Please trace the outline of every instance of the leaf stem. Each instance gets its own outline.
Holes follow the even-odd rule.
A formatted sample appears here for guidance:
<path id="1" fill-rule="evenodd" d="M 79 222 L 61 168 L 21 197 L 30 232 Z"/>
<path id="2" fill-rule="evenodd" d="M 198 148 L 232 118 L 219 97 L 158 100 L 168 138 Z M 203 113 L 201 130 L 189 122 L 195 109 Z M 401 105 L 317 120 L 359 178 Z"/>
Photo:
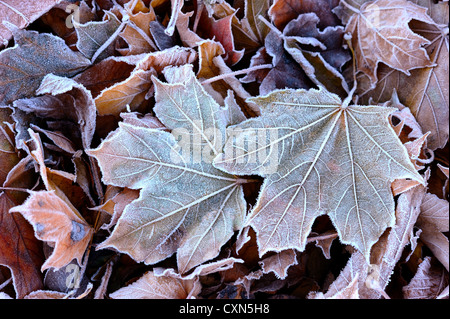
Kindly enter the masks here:
<path id="1" fill-rule="evenodd" d="M 262 65 L 254 66 L 252 67 L 236 71 L 222 74 L 205 80 L 200 83 L 203 85 L 208 84 L 214 82 L 233 76 L 245 74 L 249 73 L 249 72 L 261 69 L 266 69 L 271 68 L 274 66 L 271 64 L 264 64 Z"/>
<path id="2" fill-rule="evenodd" d="M 332 232 L 334 233 L 323 235 L 321 235 L 310 237 L 307 238 L 307 243 L 309 243 L 320 240 L 324 240 L 337 238 L 338 236 L 337 232 Z"/>
<path id="3" fill-rule="evenodd" d="M 30 191 L 31 190 L 21 188 L 9 187 L 0 187 L 0 190 L 13 191 L 25 192 L 29 193 Z"/>
<path id="4" fill-rule="evenodd" d="M 271 23 L 265 19 L 265 17 L 261 15 L 258 15 L 258 19 L 262 21 L 268 28 L 276 33 L 281 37 L 284 38 L 284 37 L 283 33 L 279 30 Z"/>
<path id="5" fill-rule="evenodd" d="M 0 291 L 6 287 L 12 280 L 12 277 L 10 277 L 1 284 L 0 285 Z"/>
<path id="6" fill-rule="evenodd" d="M 260 182 L 259 180 L 255 179 L 249 179 L 238 177 L 236 177 L 236 184 L 240 185 L 250 183 L 255 183 Z"/>

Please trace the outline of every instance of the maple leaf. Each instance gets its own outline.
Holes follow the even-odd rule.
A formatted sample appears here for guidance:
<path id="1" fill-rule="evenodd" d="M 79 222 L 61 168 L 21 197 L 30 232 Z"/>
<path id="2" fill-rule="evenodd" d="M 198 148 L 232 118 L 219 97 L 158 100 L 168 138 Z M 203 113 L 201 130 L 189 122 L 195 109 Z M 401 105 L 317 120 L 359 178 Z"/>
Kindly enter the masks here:
<path id="1" fill-rule="evenodd" d="M 377 81 L 377 69 L 380 61 L 392 68 L 399 70 L 408 75 L 411 69 L 433 66 L 423 45 L 430 44 L 428 40 L 412 31 L 408 24 L 412 19 L 430 24 L 435 24 L 433 20 L 426 14 L 426 9 L 416 5 L 406 0 L 376 0 L 378 1 L 364 3 L 359 9 L 351 7 L 351 9 L 354 13 L 348 22 L 345 30 L 352 34 L 352 43 L 357 61 L 357 70 L 367 74 L 373 86 Z M 350 7 L 345 1 L 341 2 Z"/>
<path id="2" fill-rule="evenodd" d="M 435 11 L 431 11 L 433 20 L 437 23 L 444 23 L 438 25 L 426 24 L 412 25 L 412 30 L 428 39 L 430 43 L 424 46 L 435 66 L 411 70 L 409 76 L 400 71 L 381 65 L 378 71 L 378 81 L 375 87 L 370 83 L 370 79 L 363 76 L 358 77 L 359 87 L 357 92 L 364 102 L 371 99 L 375 102 L 380 103 L 388 100 L 395 90 L 398 98 L 404 105 L 408 106 L 425 132 L 430 130 L 431 134 L 428 139 L 427 148 L 433 150 L 444 147 L 448 139 L 449 101 L 448 89 L 449 85 L 449 71 L 448 14 L 448 5 L 439 6 L 442 12 L 447 12 L 447 17 L 444 21 Z"/>
<path id="3" fill-rule="evenodd" d="M 167 84 L 154 79 L 156 105 L 154 110 L 160 121 L 168 128 L 185 132 L 184 139 L 195 139 L 194 145 L 200 148 L 203 159 L 197 162 L 195 156 L 178 145 L 175 139 L 178 134 L 121 123 L 118 130 L 112 134 L 96 149 L 90 150 L 89 154 L 97 158 L 103 174 L 103 181 L 108 184 L 142 190 L 139 198 L 126 207 L 112 234 L 99 248 L 113 247 L 132 256 L 136 260 L 151 264 L 166 258 L 177 252 L 178 270 L 182 273 L 201 263 L 214 257 L 218 254 L 221 247 L 242 224 L 246 206 L 244 201 L 240 179 L 216 169 L 205 158 L 211 158 L 210 152 L 217 155 L 221 150 L 225 128 L 235 110 L 220 107 L 203 89 L 196 79 L 190 64 L 178 68 L 174 67 L 165 70 L 164 74 L 169 83 Z"/>
<path id="4" fill-rule="evenodd" d="M 228 139 L 223 153 L 214 160 L 215 166 L 229 173 L 244 175 L 257 174 L 265 177 L 257 202 L 246 223 L 254 228 L 258 235 L 259 256 L 269 251 L 279 251 L 291 248 L 304 250 L 307 236 L 316 217 L 327 213 L 337 229 L 341 242 L 353 245 L 368 259 L 371 247 L 387 227 L 393 226 L 395 222 L 393 197 L 389 186 L 394 179 L 409 178 L 423 182 L 422 178 L 415 170 L 404 147 L 389 124 L 387 116 L 395 110 L 387 107 L 348 105 L 336 95 L 322 89 L 316 90 L 278 90 L 266 96 L 249 99 L 261 107 L 261 116 L 228 128 Z"/>

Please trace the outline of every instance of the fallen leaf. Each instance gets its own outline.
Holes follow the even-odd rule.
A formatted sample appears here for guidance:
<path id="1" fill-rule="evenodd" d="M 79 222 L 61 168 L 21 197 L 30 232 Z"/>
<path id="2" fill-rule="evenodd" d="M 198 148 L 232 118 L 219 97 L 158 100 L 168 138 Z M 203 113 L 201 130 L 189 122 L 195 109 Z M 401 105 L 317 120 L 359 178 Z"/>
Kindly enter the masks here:
<path id="1" fill-rule="evenodd" d="M 168 276 L 157 276 L 151 271 L 149 271 L 136 281 L 131 284 L 116 291 L 109 295 L 111 299 L 189 299 L 197 297 L 201 289 L 201 285 L 198 279 L 187 279 L 185 280 Z"/>
<path id="2" fill-rule="evenodd" d="M 381 65 L 378 71 L 378 84 L 374 87 L 368 79 L 360 78 L 358 92 L 364 102 L 370 98 L 377 103 L 387 101 L 395 90 L 400 101 L 411 110 L 417 121 L 425 132 L 430 131 L 431 133 L 428 139 L 428 148 L 432 150 L 444 147 L 448 139 L 449 97 L 448 91 L 449 55 L 448 33 L 446 26 L 430 25 L 432 24 L 425 25 L 421 24 L 411 29 L 416 32 L 426 37 L 430 42 L 424 46 L 428 53 L 433 66 L 412 70 L 409 76 L 400 71 Z"/>
<path id="3" fill-rule="evenodd" d="M 291 248 L 303 251 L 313 222 L 319 215 L 328 214 L 338 232 L 341 242 L 353 245 L 369 260 L 370 249 L 387 227 L 393 226 L 395 222 L 393 197 L 389 185 L 396 178 L 410 178 L 423 183 L 423 179 L 414 169 L 403 146 L 389 124 L 388 117 L 395 109 L 375 106 L 346 106 L 337 95 L 322 90 L 286 90 L 276 91 L 269 95 L 250 99 L 261 107 L 262 116 L 244 122 L 228 129 L 228 139 L 223 153 L 214 160 L 215 166 L 233 174 L 246 175 L 255 174 L 265 177 L 258 201 L 246 223 L 257 231 L 260 257 L 269 251 L 279 251 Z"/>
<path id="4" fill-rule="evenodd" d="M 410 243 L 413 237 L 413 229 L 418 216 L 420 213 L 420 204 L 425 193 L 425 187 L 419 186 L 400 195 L 396 211 L 396 224 L 377 246 L 371 258 L 370 265 L 364 256 L 358 251 L 353 252 L 345 267 L 341 272 L 338 277 L 330 286 L 328 290 L 325 294 L 325 297 L 331 297 L 346 289 L 347 285 L 358 277 L 358 292 L 361 299 L 377 299 L 381 297 L 380 290 L 384 290 L 389 282 L 395 266 L 401 256 L 405 246 Z M 366 283 L 368 279 L 377 280 L 371 285 L 379 288 L 376 290 L 368 287 Z M 370 278 L 370 272 L 371 268 L 377 268 L 377 276 Z"/>
<path id="5" fill-rule="evenodd" d="M 346 287 L 343 288 L 338 291 L 336 291 L 334 295 L 331 295 L 327 293 L 327 298 L 323 293 L 319 292 L 313 292 L 308 295 L 308 299 L 361 299 L 359 298 L 358 287 L 358 274 L 356 274 Z"/>
<path id="6" fill-rule="evenodd" d="M 300 1 L 292 0 L 275 0 L 269 10 L 269 15 L 274 24 L 280 29 L 283 29 L 288 22 L 298 17 L 300 14 L 314 12 L 320 19 L 319 28 L 323 29 L 328 26 L 333 26 L 338 24 L 338 18 L 332 13 L 332 9 L 340 3 L 336 0 L 304 0 Z"/>
<path id="7" fill-rule="evenodd" d="M 4 0 L 0 2 L 0 19 L 3 23 L 0 23 L 0 45 L 7 45 L 8 41 L 12 38 L 12 32 L 2 21 L 6 21 L 21 29 L 27 26 L 31 23 L 50 10 L 54 6 L 62 0 L 45 0 L 37 2 L 33 1 L 26 1 Z"/>
<path id="8" fill-rule="evenodd" d="M 286 250 L 276 254 L 268 257 L 259 262 L 264 274 L 271 272 L 275 274 L 278 279 L 285 279 L 287 276 L 287 271 L 291 265 L 297 265 L 297 256 L 295 250 L 289 249 L 291 250 Z"/>
<path id="9" fill-rule="evenodd" d="M 26 99 L 17 100 L 13 103 L 14 107 L 24 112 L 29 113 L 41 118 L 52 118 L 58 120 L 66 120 L 74 122 L 78 126 L 82 141 L 81 142 L 83 149 L 90 147 L 95 129 L 96 109 L 90 92 L 80 84 L 71 79 L 50 74 L 49 73 L 42 81 L 36 93 L 43 96 Z"/>
<path id="10" fill-rule="evenodd" d="M 118 18 L 111 12 L 106 11 L 102 21 L 90 21 L 84 24 L 79 23 L 74 20 L 74 25 L 77 35 L 77 41 L 76 46 L 78 49 L 86 58 L 91 59 L 96 53 L 114 34 L 121 24 Z M 103 59 L 114 54 L 114 40 L 98 55 L 98 59 L 102 60 Z"/>
<path id="11" fill-rule="evenodd" d="M 30 192 L 30 196 L 22 205 L 11 208 L 9 212 L 21 213 L 23 217 L 32 224 L 36 237 L 43 241 L 55 243 L 54 251 L 41 267 L 42 271 L 51 267 L 58 269 L 65 266 L 74 258 L 81 264 L 82 258 L 93 233 L 92 229 L 85 221 L 78 212 L 74 211 L 72 207 L 68 206 L 66 202 L 56 195 L 54 191 L 37 191 L 35 192 Z"/>
<path id="12" fill-rule="evenodd" d="M 412 279 L 409 284 L 403 287 L 404 299 L 434 299 L 438 296 L 448 283 L 448 278 L 446 281 L 443 269 L 440 269 L 434 265 L 432 265 L 431 257 L 426 256 L 423 261 L 419 266 L 418 270 Z"/>
<path id="13" fill-rule="evenodd" d="M 225 131 L 228 109 L 220 107 L 203 89 L 196 79 L 190 65 L 182 67 L 165 69 L 165 77 L 170 83 L 166 84 L 154 79 L 156 91 L 156 105 L 154 111 L 159 119 L 172 133 L 124 124 L 120 123 L 119 129 L 108 137 L 97 149 L 88 151 L 90 155 L 96 157 L 103 173 L 103 179 L 105 183 L 133 189 L 142 189 L 140 197 L 126 207 L 112 234 L 99 248 L 113 247 L 129 254 L 136 260 L 152 264 L 168 257 L 177 251 L 178 272 L 183 273 L 197 265 L 216 256 L 222 246 L 241 225 L 245 211 L 245 205 L 239 179 L 223 173 L 211 166 L 211 152 L 216 155 L 221 149 Z M 178 146 L 175 139 L 178 135 L 184 139 L 197 138 L 198 140 L 194 145 L 200 149 L 188 151 L 185 139 Z M 211 135 L 207 128 L 211 128 L 220 135 Z M 152 235 L 143 237 L 144 232 Z M 173 195 L 178 200 L 172 201 Z"/>
<path id="14" fill-rule="evenodd" d="M 3 190 L 0 194 L 0 264 L 8 267 L 11 271 L 14 286 L 17 298 L 22 298 L 30 292 L 43 288 L 43 277 L 40 268 L 44 260 L 41 243 L 34 237 L 34 233 L 32 228 L 26 220 L 19 214 L 9 213 L 10 209 L 17 205 Z"/>
<path id="15" fill-rule="evenodd" d="M 40 34 L 35 31 L 27 31 L 16 29 L 13 31 L 15 43 L 14 47 L 8 48 L 0 52 L 0 86 L 2 86 L 0 93 L 0 104 L 8 104 L 17 99 L 29 97 L 33 96 L 38 88 L 42 79 L 49 73 L 61 76 L 72 76 L 86 68 L 90 65 L 90 61 L 78 52 L 74 52 L 66 45 L 62 39 L 50 34 Z"/>
<path id="16" fill-rule="evenodd" d="M 151 79 L 152 75 L 157 75 L 166 66 L 173 65 L 171 66 L 180 65 L 193 62 L 196 56 L 195 52 L 186 48 L 181 48 L 177 46 L 171 48 L 142 56 L 140 60 L 128 78 L 102 90 L 95 100 L 96 107 L 99 115 L 107 115 L 109 114 L 118 115 L 125 110 L 134 111 L 146 100 L 148 100 L 148 95 L 153 86 Z"/>
<path id="17" fill-rule="evenodd" d="M 217 20 L 213 17 L 209 17 L 205 10 L 203 12 L 199 24 L 199 28 L 198 33 L 204 38 L 213 39 L 221 43 L 225 51 L 224 60 L 230 65 L 234 65 L 239 62 L 242 58 L 244 54 L 244 50 L 236 50 L 235 48 L 234 39 L 232 31 L 232 22 L 234 15 L 230 15 Z"/>
<path id="18" fill-rule="evenodd" d="M 420 237 L 444 266 L 448 272 L 449 266 L 449 240 L 442 232 L 449 232 L 449 204 L 446 200 L 438 198 L 436 195 L 427 193 L 423 199 L 420 207 L 421 211 L 418 221 L 418 225 L 422 230 Z"/>
<path id="19" fill-rule="evenodd" d="M 128 46 L 128 48 L 121 48 L 117 50 L 124 55 L 135 55 L 155 51 L 156 47 L 150 32 L 150 23 L 156 19 L 156 16 L 152 6 L 147 7 L 142 0 L 136 1 L 130 1 L 124 5 L 125 12 L 128 14 L 130 22 L 126 25 L 124 29 L 119 35 L 124 39 Z M 132 10 L 131 8 L 132 4 L 136 4 Z"/>
<path id="20" fill-rule="evenodd" d="M 411 20 L 421 21 L 432 25 L 436 23 L 426 14 L 426 9 L 406 0 L 377 0 L 377 1 L 365 3 L 359 9 L 355 8 L 350 8 L 355 14 L 350 18 L 345 30 L 352 34 L 352 45 L 355 51 L 355 55 L 357 63 L 357 71 L 362 72 L 369 77 L 371 85 L 374 86 L 378 80 L 377 75 L 378 64 L 381 62 L 394 69 L 401 71 L 407 75 L 411 75 L 409 71 L 413 69 L 434 66 L 423 46 L 430 43 L 427 39 L 413 32 L 410 28 L 408 24 Z"/>

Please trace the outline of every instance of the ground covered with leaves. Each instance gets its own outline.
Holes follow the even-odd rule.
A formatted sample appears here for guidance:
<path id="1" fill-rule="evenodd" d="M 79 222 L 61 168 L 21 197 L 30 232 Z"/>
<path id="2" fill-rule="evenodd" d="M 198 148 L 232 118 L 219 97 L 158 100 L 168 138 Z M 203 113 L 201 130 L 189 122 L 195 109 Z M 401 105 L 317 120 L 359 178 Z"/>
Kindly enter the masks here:
<path id="1" fill-rule="evenodd" d="M 448 298 L 449 233 L 449 123 L 449 1 L 417 0 L 190 0 L 136 0 L 32 1 L 2 0 L 0 8 L 0 299 L 38 299 L 77 298 L 97 299 L 152 298 L 181 299 L 329 299 L 436 299 Z"/>

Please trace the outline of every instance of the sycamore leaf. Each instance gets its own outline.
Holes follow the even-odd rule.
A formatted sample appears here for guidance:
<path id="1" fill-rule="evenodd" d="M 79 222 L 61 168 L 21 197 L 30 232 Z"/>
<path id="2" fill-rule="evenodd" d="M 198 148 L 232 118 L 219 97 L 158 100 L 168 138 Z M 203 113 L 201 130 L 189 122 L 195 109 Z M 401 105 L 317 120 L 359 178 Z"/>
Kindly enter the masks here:
<path id="1" fill-rule="evenodd" d="M 135 282 L 114 292 L 109 296 L 113 299 L 188 299 L 195 298 L 200 293 L 201 285 L 198 278 L 182 280 L 184 279 L 168 276 L 156 276 L 152 271 L 145 273 L 145 274 Z"/>
<path id="2" fill-rule="evenodd" d="M 379 62 L 383 63 L 394 69 L 399 70 L 409 76 L 411 69 L 434 66 L 423 46 L 430 43 L 428 40 L 412 31 L 408 24 L 412 20 L 422 21 L 428 24 L 435 24 L 433 20 L 426 14 L 426 9 L 416 5 L 406 0 L 377 0 L 377 1 L 365 3 L 359 9 L 353 8 L 354 14 L 350 19 L 346 27 L 346 32 L 352 33 L 352 45 L 354 49 L 357 62 L 357 70 L 364 73 L 370 78 L 370 81 L 374 86 L 377 81 L 377 70 Z"/>
<path id="3" fill-rule="evenodd" d="M 112 234 L 99 248 L 111 247 L 128 254 L 138 261 L 152 264 L 168 257 L 177 251 L 178 271 L 183 273 L 207 260 L 216 257 L 222 246 L 242 224 L 246 208 L 240 179 L 217 170 L 211 164 L 213 157 L 221 151 L 226 127 L 229 123 L 231 108 L 221 107 L 203 89 L 195 77 L 190 64 L 178 68 L 174 67 L 165 69 L 165 76 L 169 83 L 162 83 L 154 77 L 156 106 L 154 110 L 159 120 L 173 133 L 120 123 L 118 130 L 109 135 L 97 149 L 90 150 L 89 154 L 97 158 L 105 183 L 133 189 L 142 189 L 140 197 L 126 207 Z"/>
<path id="4" fill-rule="evenodd" d="M 34 229 L 36 237 L 41 240 L 55 243 L 55 247 L 53 253 L 42 266 L 42 271 L 51 267 L 58 269 L 68 264 L 74 257 L 81 265 L 81 259 L 91 238 L 93 230 L 80 215 L 53 191 L 43 191 L 31 192 L 24 204 L 11 208 L 10 212 L 21 213 L 32 225 Z"/>
<path id="5" fill-rule="evenodd" d="M 327 213 L 338 231 L 340 241 L 355 246 L 368 259 L 371 248 L 386 228 L 395 225 L 394 200 L 390 189 L 391 181 L 400 178 L 409 178 L 423 182 L 421 177 L 415 170 L 404 147 L 389 124 L 388 117 L 395 109 L 375 106 L 345 105 L 337 95 L 321 90 L 278 90 L 266 96 L 251 98 L 262 110 L 260 117 L 248 120 L 228 129 L 228 139 L 223 153 L 214 160 L 215 166 L 229 173 L 244 175 L 257 174 L 265 177 L 258 200 L 246 223 L 256 229 L 260 256 L 269 251 L 278 251 L 293 248 L 304 251 L 307 236 L 316 217 Z"/>
<path id="6" fill-rule="evenodd" d="M 0 53 L 0 85 L 2 89 L 0 92 L 0 104 L 7 104 L 17 99 L 27 97 L 33 96 L 41 81 L 47 74 L 51 73 L 62 76 L 72 76 L 86 68 L 90 65 L 90 61 L 84 57 L 81 53 L 72 51 L 69 47 L 67 47 L 63 40 L 50 34 L 40 34 L 34 31 L 26 31 L 16 29 L 12 32 L 14 33 L 15 46 L 4 50 Z"/>
<path id="7" fill-rule="evenodd" d="M 62 0 L 24 1 L 8 0 L 2 0 L 0 3 L 0 24 L 0 45 L 6 45 L 12 36 L 11 31 L 7 28 L 3 22 L 7 21 L 22 29 L 37 19 L 48 11 L 54 6 Z"/>

